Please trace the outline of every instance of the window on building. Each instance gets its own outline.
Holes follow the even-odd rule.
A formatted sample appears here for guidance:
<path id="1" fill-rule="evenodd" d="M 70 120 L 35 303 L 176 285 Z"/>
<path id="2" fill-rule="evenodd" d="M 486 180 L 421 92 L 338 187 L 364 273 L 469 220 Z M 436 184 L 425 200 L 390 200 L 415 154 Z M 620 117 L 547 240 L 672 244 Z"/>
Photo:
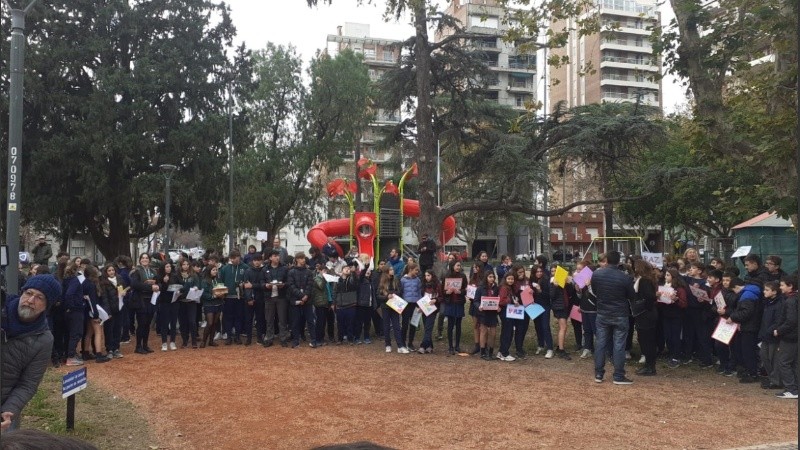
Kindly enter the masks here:
<path id="1" fill-rule="evenodd" d="M 364 49 L 364 55 L 365 59 L 370 60 L 374 60 L 376 56 L 376 52 L 375 49 Z"/>
<path id="2" fill-rule="evenodd" d="M 516 95 L 515 98 L 515 106 L 519 107 L 523 107 L 525 106 L 525 102 L 528 100 L 528 96 L 524 95 Z"/>
<path id="3" fill-rule="evenodd" d="M 392 50 L 384 50 L 383 53 L 383 60 L 387 62 L 394 62 L 394 54 Z"/>
<path id="4" fill-rule="evenodd" d="M 79 240 L 75 239 L 70 242 L 70 254 L 73 258 L 77 256 L 83 256 L 87 257 L 90 256 L 86 254 L 86 245 L 84 240 Z"/>
<path id="5" fill-rule="evenodd" d="M 562 234 L 562 229 L 560 228 L 551 228 L 550 233 L 556 235 L 556 236 L 558 240 L 562 240 L 563 239 Z"/>
<path id="6" fill-rule="evenodd" d="M 469 26 L 488 28 L 497 29 L 499 26 L 499 21 L 498 17 L 487 17 L 479 15 L 471 15 L 469 18 Z"/>
<path id="7" fill-rule="evenodd" d="M 597 237 L 599 237 L 599 229 L 597 228 L 587 228 L 586 230 L 586 234 L 589 234 L 593 239 Z"/>

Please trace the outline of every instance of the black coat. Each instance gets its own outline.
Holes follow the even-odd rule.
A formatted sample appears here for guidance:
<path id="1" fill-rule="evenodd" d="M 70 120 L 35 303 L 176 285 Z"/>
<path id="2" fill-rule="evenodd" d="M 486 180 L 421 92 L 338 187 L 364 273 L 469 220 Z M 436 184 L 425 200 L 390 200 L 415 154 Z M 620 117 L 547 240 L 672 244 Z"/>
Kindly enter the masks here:
<path id="1" fill-rule="evenodd" d="M 798 299 L 797 292 L 793 292 L 784 299 L 782 307 L 782 313 L 779 322 L 776 327 L 780 341 L 791 343 L 796 343 L 798 338 L 798 327 L 797 304 Z"/>
<path id="2" fill-rule="evenodd" d="M 306 266 L 301 267 L 294 267 L 289 270 L 287 277 L 287 286 L 289 298 L 291 305 L 300 300 L 306 295 L 310 298 L 313 292 L 313 286 L 314 272 Z"/>
<path id="3" fill-rule="evenodd" d="M 656 328 L 658 324 L 657 299 L 657 287 L 649 279 L 641 278 L 638 284 L 638 292 L 636 292 L 637 301 L 643 302 L 645 311 L 635 317 L 635 325 L 637 329 L 645 330 Z"/>

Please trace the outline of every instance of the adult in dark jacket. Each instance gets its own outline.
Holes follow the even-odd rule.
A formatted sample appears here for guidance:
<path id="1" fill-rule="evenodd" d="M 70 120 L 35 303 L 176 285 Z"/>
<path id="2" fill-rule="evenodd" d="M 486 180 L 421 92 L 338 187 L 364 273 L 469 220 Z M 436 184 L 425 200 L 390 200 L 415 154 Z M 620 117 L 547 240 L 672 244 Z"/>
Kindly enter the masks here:
<path id="1" fill-rule="evenodd" d="M 276 335 L 275 325 L 277 316 L 278 329 L 277 334 L 281 345 L 285 347 L 288 346 L 289 333 L 289 301 L 287 297 L 287 276 L 288 268 L 280 263 L 281 256 L 279 250 L 271 250 L 269 253 L 269 261 L 263 269 L 263 276 L 266 284 L 265 289 L 265 321 L 266 330 L 263 344 L 266 348 L 271 346 Z"/>
<path id="2" fill-rule="evenodd" d="M 289 270 L 287 277 L 287 284 L 290 308 L 290 315 L 292 319 L 292 348 L 298 347 L 301 335 L 303 334 L 303 325 L 306 324 L 309 334 L 313 337 L 315 330 L 315 319 L 313 302 L 310 300 L 313 289 L 314 272 L 306 266 L 306 255 L 301 252 L 295 255 L 295 266 Z"/>
<path id="3" fill-rule="evenodd" d="M 773 336 L 779 339 L 777 358 L 781 381 L 786 391 L 775 395 L 784 399 L 798 399 L 797 360 L 798 317 L 797 313 L 798 303 L 798 281 L 796 276 L 785 276 L 780 283 L 780 289 L 784 297 L 780 321 L 773 331 Z"/>
<path id="4" fill-rule="evenodd" d="M 21 288 L 22 296 L 9 296 L 2 310 L 2 333 L 4 337 L 2 348 L 2 366 L 0 373 L 2 380 L 2 392 L 0 400 L 0 416 L 2 420 L 0 428 L 4 430 L 18 427 L 22 410 L 35 394 L 47 368 L 53 343 L 53 337 L 49 330 L 45 312 L 49 304 L 53 303 L 61 297 L 61 286 L 53 275 L 39 275 L 29 278 Z"/>
<path id="5" fill-rule="evenodd" d="M 634 290 L 637 294 L 633 309 L 635 324 L 641 349 L 645 359 L 645 366 L 635 372 L 638 376 L 652 376 L 657 374 L 655 368 L 657 352 L 656 338 L 658 325 L 658 315 L 656 303 L 658 280 L 655 275 L 650 264 L 639 258 L 634 263 Z"/>
<path id="6" fill-rule="evenodd" d="M 422 275 L 423 274 L 433 268 L 437 246 L 435 242 L 431 239 L 427 233 L 424 233 L 420 240 L 418 248 L 419 260 L 418 260 Z"/>
<path id="7" fill-rule="evenodd" d="M 79 267 L 74 261 L 69 263 L 64 272 L 64 278 L 62 283 L 63 295 L 63 302 L 69 339 L 67 346 L 67 365 L 72 366 L 76 366 L 83 365 L 83 361 L 76 353 L 76 349 L 83 337 L 87 309 L 87 304 L 84 299 L 82 283 L 84 276 L 78 272 Z"/>
<path id="8" fill-rule="evenodd" d="M 597 342 L 595 354 L 595 382 L 602 382 L 605 372 L 605 364 L 607 349 L 610 343 L 613 345 L 612 357 L 614 365 L 613 384 L 623 385 L 633 383 L 625 375 L 625 345 L 629 328 L 630 302 L 635 299 L 636 295 L 633 288 L 633 281 L 629 275 L 617 268 L 620 262 L 620 252 L 612 251 L 607 254 L 608 266 L 596 270 L 592 277 L 592 287 L 597 299 Z"/>
<path id="9" fill-rule="evenodd" d="M 148 347 L 148 341 L 150 330 L 150 326 L 153 318 L 155 307 L 151 302 L 152 294 L 160 292 L 160 288 L 156 280 L 156 272 L 150 266 L 150 257 L 148 253 L 144 253 L 139 256 L 139 266 L 130 272 L 131 292 L 130 309 L 136 317 L 136 346 L 135 353 L 142 354 L 148 354 L 154 351 Z"/>
<path id="10" fill-rule="evenodd" d="M 53 256 L 51 245 L 46 242 L 46 237 L 42 235 L 38 237 L 38 241 L 36 245 L 32 251 L 32 259 L 35 264 L 46 265 L 49 263 L 49 259 Z"/>
<path id="11" fill-rule="evenodd" d="M 757 342 L 757 336 L 761 321 L 759 306 L 761 294 L 760 286 L 754 282 L 743 285 L 739 282 L 735 283 L 734 291 L 738 294 L 736 309 L 732 311 L 727 319 L 727 323 L 739 323 L 740 354 L 746 371 L 740 378 L 740 383 L 752 383 L 758 381 Z"/>

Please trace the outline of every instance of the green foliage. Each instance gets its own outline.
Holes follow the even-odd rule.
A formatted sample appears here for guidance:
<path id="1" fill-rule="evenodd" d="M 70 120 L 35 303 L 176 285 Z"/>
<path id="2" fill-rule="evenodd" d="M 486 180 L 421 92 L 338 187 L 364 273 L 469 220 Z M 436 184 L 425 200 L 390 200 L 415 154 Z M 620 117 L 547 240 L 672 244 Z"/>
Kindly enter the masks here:
<path id="1" fill-rule="evenodd" d="M 153 224 L 148 220 L 155 206 L 163 207 L 164 180 L 158 168 L 162 163 L 179 166 L 173 178 L 173 219 L 185 229 L 198 225 L 202 231 L 211 227 L 216 214 L 226 126 L 222 93 L 225 69 L 229 64 L 223 49 L 231 43 L 233 31 L 227 7 L 211 0 L 162 0 L 145 2 L 72 0 L 40 2 L 28 17 L 29 50 L 26 63 L 23 174 L 23 219 L 37 224 L 66 226 L 68 232 L 89 232 L 106 258 L 129 253 L 130 238 L 146 235 L 164 223 Z M 2 110 L 7 111 L 7 92 L 2 92 Z M 6 70 L 2 70 L 2 90 L 7 89 Z M 8 41 L 3 41 L 2 54 L 8 55 Z"/>
<path id="2" fill-rule="evenodd" d="M 252 91 L 245 96 L 245 107 L 251 117 L 250 132 L 256 142 L 239 155 L 234 167 L 238 183 L 235 191 L 236 223 L 243 228 L 266 230 L 272 236 L 289 223 L 300 227 L 310 225 L 318 219 L 323 191 L 319 175 L 341 163 L 340 153 L 349 151 L 369 121 L 368 106 L 370 95 L 370 82 L 367 70 L 360 57 L 347 50 L 332 58 L 324 53 L 318 54 L 311 63 L 308 74 L 311 81 L 310 88 L 303 85 L 302 62 L 293 47 L 276 46 L 270 43 L 265 49 L 254 54 Z"/>

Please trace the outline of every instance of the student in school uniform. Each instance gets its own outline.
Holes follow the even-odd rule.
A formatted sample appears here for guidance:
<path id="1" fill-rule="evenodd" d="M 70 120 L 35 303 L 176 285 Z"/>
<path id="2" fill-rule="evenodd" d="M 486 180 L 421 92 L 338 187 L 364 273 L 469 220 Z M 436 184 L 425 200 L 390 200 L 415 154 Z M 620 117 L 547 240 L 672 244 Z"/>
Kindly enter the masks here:
<path id="1" fill-rule="evenodd" d="M 773 332 L 776 328 L 781 319 L 780 315 L 783 311 L 783 296 L 780 292 L 780 283 L 776 281 L 769 281 L 765 283 L 763 293 L 764 298 L 762 319 L 758 337 L 761 341 L 760 354 L 760 358 L 761 364 L 768 375 L 762 380 L 761 384 L 763 389 L 778 389 L 782 388 L 779 372 L 777 365 L 776 353 L 779 341 Z"/>
<path id="2" fill-rule="evenodd" d="M 651 265 L 642 259 L 634 261 L 634 290 L 636 294 L 636 300 L 632 305 L 632 313 L 634 314 L 635 324 L 642 353 L 645 359 L 644 366 L 636 371 L 637 376 L 656 376 L 656 358 L 657 354 L 656 331 L 658 324 L 658 315 L 656 303 L 658 282 Z"/>
<path id="3" fill-rule="evenodd" d="M 401 354 L 406 354 L 410 353 L 405 344 L 400 325 L 400 315 L 386 303 L 393 298 L 397 290 L 397 284 L 393 268 L 391 264 L 386 264 L 381 271 L 381 275 L 376 292 L 376 299 L 383 309 L 382 313 L 383 321 L 383 330 L 386 353 L 391 353 L 392 349 L 391 340 L 394 332 L 395 342 L 397 346 L 397 352 Z"/>
<path id="4" fill-rule="evenodd" d="M 553 279 L 550 283 L 550 300 L 553 316 L 557 319 L 559 330 L 558 328 L 556 355 L 560 358 L 567 360 L 571 360 L 571 358 L 565 349 L 565 344 L 567 329 L 567 323 L 571 310 L 571 306 L 575 303 L 574 299 L 576 294 L 574 285 L 570 277 L 563 288 L 558 285 Z"/>
<path id="5" fill-rule="evenodd" d="M 499 297 L 499 288 L 496 282 L 494 273 L 490 272 L 486 274 L 485 279 L 481 286 L 477 289 L 474 302 L 478 305 L 478 313 L 477 317 L 480 327 L 480 349 L 481 359 L 491 361 L 493 357 L 496 328 L 499 322 L 497 310 L 484 310 L 480 307 L 481 301 L 484 297 Z"/>
<path id="6" fill-rule="evenodd" d="M 454 261 L 449 265 L 449 272 L 447 276 L 443 281 L 444 314 L 447 318 L 448 324 L 447 329 L 449 353 L 451 355 L 461 352 L 460 346 L 461 334 L 461 324 L 465 314 L 465 298 L 467 283 L 467 279 L 462 270 L 462 266 L 460 262 Z M 460 279 L 460 288 L 447 287 L 446 283 L 448 279 Z"/>
<path id="7" fill-rule="evenodd" d="M 428 354 L 433 352 L 433 331 L 436 321 L 437 311 L 433 311 L 428 317 L 423 315 L 424 327 L 424 336 L 420 347 L 417 353 L 424 354 Z M 437 277 L 433 269 L 428 269 L 424 275 L 424 294 L 428 296 L 437 303 L 441 296 L 441 286 Z"/>
<path id="8" fill-rule="evenodd" d="M 521 306 L 521 300 L 520 292 L 516 287 L 516 277 L 514 273 L 507 273 L 499 289 L 499 300 L 500 312 L 499 316 L 502 323 L 500 343 L 500 348 L 496 358 L 502 361 L 511 362 L 518 359 L 510 355 L 509 350 L 514 336 L 515 328 L 522 321 L 518 319 L 507 318 L 507 314 L 508 306 Z"/>
<path id="9" fill-rule="evenodd" d="M 714 339 L 715 350 L 720 362 L 720 366 L 717 372 L 718 374 L 729 377 L 736 375 L 736 368 L 740 359 L 738 343 L 738 332 L 727 345 Z M 727 271 L 722 274 L 721 291 L 725 305 L 717 306 L 717 318 L 727 319 L 730 312 L 735 310 L 738 296 L 733 289 L 731 283 L 736 277 L 734 273 Z"/>
<path id="10" fill-rule="evenodd" d="M 405 265 L 405 273 L 399 281 L 398 290 L 398 295 L 408 303 L 401 316 L 402 320 L 401 328 L 407 347 L 409 351 L 417 351 L 413 344 L 417 328 L 410 323 L 413 315 L 417 308 L 417 301 L 422 297 L 423 283 L 420 277 L 420 271 L 419 267 L 416 263 L 410 262 Z"/>
<path id="11" fill-rule="evenodd" d="M 779 339 L 777 354 L 778 366 L 781 381 L 784 387 L 784 392 L 776 394 L 776 397 L 783 399 L 798 399 L 797 366 L 797 350 L 798 318 L 797 314 L 798 288 L 798 281 L 796 276 L 784 276 L 780 283 L 780 289 L 784 297 L 781 319 L 773 331 L 773 336 Z"/>
<path id="12" fill-rule="evenodd" d="M 664 286 L 670 286 L 673 290 L 669 299 L 670 303 L 663 301 L 658 303 L 659 311 L 664 329 L 664 334 L 670 359 L 667 365 L 671 368 L 676 368 L 681 365 L 682 355 L 681 338 L 683 313 L 687 306 L 688 301 L 686 297 L 686 284 L 677 269 L 669 269 L 665 272 L 664 279 Z"/>
<path id="13" fill-rule="evenodd" d="M 478 304 L 474 297 L 470 299 L 468 294 L 467 298 L 470 302 L 469 314 L 473 320 L 473 332 L 475 344 L 473 351 L 469 354 L 474 355 L 480 353 L 480 326 L 478 318 L 479 311 Z M 471 268 L 470 273 L 469 286 L 477 290 L 483 283 L 485 279 L 485 275 L 482 265 L 476 263 Z"/>
<path id="14" fill-rule="evenodd" d="M 732 311 L 727 319 L 727 324 L 735 323 L 739 324 L 740 346 L 741 363 L 744 367 L 744 371 L 740 376 L 740 383 L 754 383 L 759 381 L 757 354 L 758 356 L 757 337 L 761 321 L 759 306 L 762 294 L 760 285 L 756 279 L 751 279 L 746 284 L 738 279 L 732 282 L 734 291 L 738 294 L 736 309 Z"/>

